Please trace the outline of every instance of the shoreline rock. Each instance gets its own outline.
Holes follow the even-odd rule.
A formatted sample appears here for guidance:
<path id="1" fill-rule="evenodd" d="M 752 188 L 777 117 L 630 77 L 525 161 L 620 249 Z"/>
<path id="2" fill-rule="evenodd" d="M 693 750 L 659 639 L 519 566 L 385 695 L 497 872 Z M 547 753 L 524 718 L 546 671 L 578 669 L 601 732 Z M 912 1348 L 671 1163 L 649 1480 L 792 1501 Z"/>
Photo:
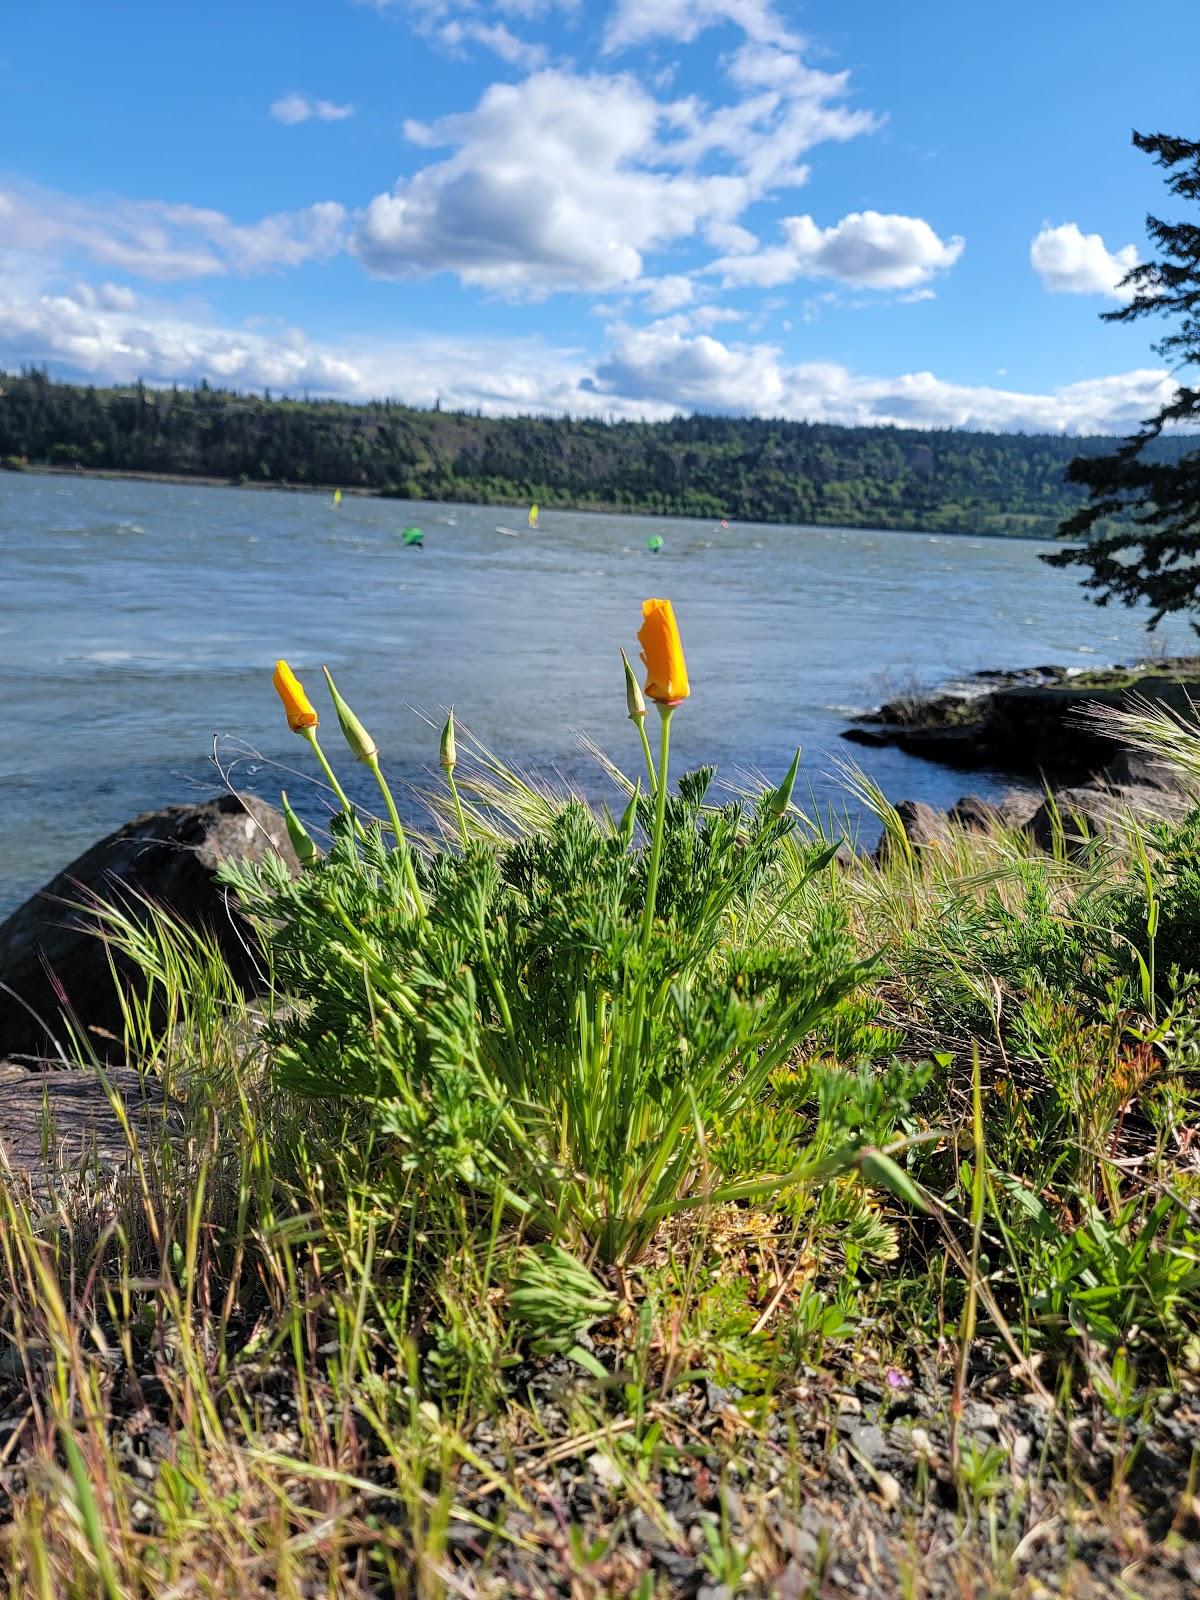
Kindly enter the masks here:
<path id="1" fill-rule="evenodd" d="M 998 804 L 965 794 L 945 816 L 920 802 L 900 801 L 895 809 L 911 845 L 920 851 L 950 842 L 953 830 L 984 831 L 1000 825 L 1025 829 L 1034 848 L 1051 851 L 1060 838 L 1067 851 L 1076 851 L 1127 815 L 1178 821 L 1198 802 L 1193 788 L 1168 762 L 1121 744 L 1120 738 L 1091 718 L 1092 707 L 1125 708 L 1136 702 L 1155 704 L 1200 725 L 1200 657 L 1181 657 L 1089 671 L 1047 666 L 1011 671 L 984 671 L 941 690 L 898 698 L 861 717 L 841 737 L 866 746 L 894 746 L 909 754 L 962 770 L 999 771 L 1037 780 L 1047 792 L 1042 796 L 1010 796 Z M 886 834 L 874 854 L 877 861 L 885 859 L 891 844 Z"/>
<path id="2" fill-rule="evenodd" d="M 218 866 L 231 861 L 258 861 L 270 852 L 280 853 L 295 871 L 297 865 L 281 814 L 257 797 L 229 793 L 197 805 L 177 805 L 139 816 L 85 852 L 0 923 L 0 1058 L 55 1055 L 54 1040 L 63 1033 L 63 1011 L 72 1015 L 101 1059 L 122 1059 L 120 996 L 109 965 L 109 948 L 97 934 L 98 921 L 85 908 L 96 897 L 119 904 L 134 917 L 144 921 L 146 900 L 166 908 L 186 924 L 212 933 L 239 981 L 254 989 L 257 974 L 244 924 L 217 880 Z M 122 983 L 135 983 L 137 974 L 118 959 Z"/>
<path id="3" fill-rule="evenodd" d="M 989 770 L 1075 785 L 1085 784 L 1108 770 L 1123 751 L 1118 740 L 1088 719 L 1087 710 L 1095 705 L 1122 708 L 1137 700 L 1154 702 L 1185 716 L 1195 716 L 1200 700 L 1200 657 L 1182 657 L 1091 671 L 1049 666 L 1007 672 L 987 671 L 932 694 L 900 697 L 857 719 L 841 737 L 868 746 L 894 746 L 909 754 L 964 770 Z"/>

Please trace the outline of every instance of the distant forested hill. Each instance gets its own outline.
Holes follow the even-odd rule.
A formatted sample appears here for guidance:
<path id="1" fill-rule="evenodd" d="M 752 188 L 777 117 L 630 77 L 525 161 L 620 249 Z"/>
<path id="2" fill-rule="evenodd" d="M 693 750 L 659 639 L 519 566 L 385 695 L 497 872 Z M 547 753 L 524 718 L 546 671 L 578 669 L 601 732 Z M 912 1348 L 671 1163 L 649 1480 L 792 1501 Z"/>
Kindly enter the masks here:
<path id="1" fill-rule="evenodd" d="M 1112 440 L 861 427 L 697 414 L 657 423 L 540 417 L 497 418 L 417 409 L 388 401 L 366 404 L 276 399 L 210 389 L 97 388 L 57 383 L 33 372 L 0 376 L 0 457 L 52 465 L 211 476 L 235 480 L 365 488 L 412 498 L 618 509 L 750 520 L 1048 536 L 1084 495 L 1064 481 L 1065 466 L 1076 454 L 1111 451 Z M 1164 441 L 1164 454 L 1184 448 Z"/>

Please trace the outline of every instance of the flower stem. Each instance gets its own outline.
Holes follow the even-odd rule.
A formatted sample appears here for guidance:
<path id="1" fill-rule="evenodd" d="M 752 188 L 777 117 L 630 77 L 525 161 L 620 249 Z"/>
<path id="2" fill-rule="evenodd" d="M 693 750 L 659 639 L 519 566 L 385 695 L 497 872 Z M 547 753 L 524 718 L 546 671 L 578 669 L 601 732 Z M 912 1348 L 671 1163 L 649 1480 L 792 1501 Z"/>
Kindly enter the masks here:
<path id="1" fill-rule="evenodd" d="M 657 788 L 657 781 L 654 763 L 649 741 L 645 728 L 645 716 L 639 716 L 636 721 L 645 759 L 650 785 L 650 792 L 654 793 Z"/>
<path id="2" fill-rule="evenodd" d="M 454 806 L 464 847 L 469 846 L 469 834 L 458 791 L 451 768 L 447 767 L 445 771 L 448 785 Z"/>
<path id="3" fill-rule="evenodd" d="M 427 916 L 427 910 L 417 877 L 411 849 L 402 826 L 391 790 L 382 773 L 377 757 L 371 757 L 366 763 L 374 776 L 384 798 L 396 841 L 397 849 L 401 850 L 408 880 L 410 892 L 419 915 Z"/>
<path id="4" fill-rule="evenodd" d="M 337 777 L 320 745 L 314 727 L 301 729 L 302 736 L 309 742 L 332 789 L 348 817 L 354 817 L 354 810 Z"/>
<path id="5" fill-rule="evenodd" d="M 649 949 L 661 862 L 662 844 L 665 821 L 670 739 L 670 723 L 675 707 L 660 704 L 661 736 L 656 808 L 641 935 L 641 943 L 643 954 Z"/>

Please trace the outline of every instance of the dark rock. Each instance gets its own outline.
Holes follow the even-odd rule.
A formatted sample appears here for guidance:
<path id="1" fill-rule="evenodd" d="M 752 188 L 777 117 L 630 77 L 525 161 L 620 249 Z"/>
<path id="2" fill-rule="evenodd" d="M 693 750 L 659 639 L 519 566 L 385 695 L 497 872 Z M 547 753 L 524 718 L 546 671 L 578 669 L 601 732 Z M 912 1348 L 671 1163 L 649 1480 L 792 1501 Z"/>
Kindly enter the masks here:
<path id="1" fill-rule="evenodd" d="M 63 1030 L 64 1008 L 83 1026 L 99 1055 L 111 1056 L 120 1049 L 108 1035 L 122 1031 L 121 1010 L 105 944 L 96 935 L 97 921 L 84 907 L 96 897 L 119 904 L 129 913 L 144 918 L 143 898 L 165 907 L 189 926 L 212 932 L 239 980 L 252 987 L 257 974 L 247 930 L 215 876 L 222 862 L 259 860 L 271 852 L 280 852 L 294 869 L 296 864 L 281 814 L 256 797 L 228 794 L 198 805 L 175 806 L 141 816 L 91 848 L 18 909 L 0 927 L 0 1055 L 49 1054 Z M 124 983 L 137 981 L 127 964 L 117 962 Z"/>
<path id="2" fill-rule="evenodd" d="M 1109 782 L 1118 787 L 1156 788 L 1172 793 L 1185 791 L 1187 783 L 1178 770 L 1165 761 L 1145 751 L 1124 748 L 1118 751 L 1107 772 Z"/>
<path id="3" fill-rule="evenodd" d="M 904 799 L 894 809 L 911 846 L 918 850 L 949 843 L 951 837 L 949 824 L 945 816 L 924 802 Z M 893 848 L 893 840 L 886 830 L 876 850 L 875 860 L 884 861 Z"/>
<path id="4" fill-rule="evenodd" d="M 1092 714 L 1097 707 L 1115 709 L 1151 702 L 1195 723 L 1198 719 L 1192 696 L 1197 692 L 1200 658 L 1177 658 L 1154 667 L 1116 668 L 1087 676 L 1062 669 L 1041 668 L 1009 673 L 978 673 L 965 686 L 925 696 L 912 695 L 883 705 L 878 712 L 860 718 L 842 736 L 857 742 L 893 745 L 911 754 L 963 769 L 991 768 L 1072 783 L 1086 782 L 1112 762 L 1120 749 L 1119 735 Z M 1113 773 L 1114 782 L 1141 784 L 1146 780 L 1134 771 Z"/>
<path id="5" fill-rule="evenodd" d="M 968 794 L 960 798 L 948 812 L 948 820 L 968 831 L 989 832 L 1005 825 L 1004 814 L 999 806 L 975 794 Z"/>
<path id="6" fill-rule="evenodd" d="M 1185 794 L 1154 787 L 1125 786 L 1117 787 L 1096 783 L 1057 791 L 1040 805 L 1028 825 L 1034 845 L 1048 852 L 1054 848 L 1056 834 L 1060 831 L 1067 854 L 1078 853 L 1089 841 L 1120 826 L 1124 818 L 1130 815 L 1140 820 L 1177 820 L 1188 811 L 1189 802 Z"/>
<path id="7" fill-rule="evenodd" d="M 1011 829 L 1028 828 L 1042 800 L 1042 796 L 1039 792 L 1029 791 L 1013 791 L 1006 794 L 996 803 L 1005 826 Z"/>

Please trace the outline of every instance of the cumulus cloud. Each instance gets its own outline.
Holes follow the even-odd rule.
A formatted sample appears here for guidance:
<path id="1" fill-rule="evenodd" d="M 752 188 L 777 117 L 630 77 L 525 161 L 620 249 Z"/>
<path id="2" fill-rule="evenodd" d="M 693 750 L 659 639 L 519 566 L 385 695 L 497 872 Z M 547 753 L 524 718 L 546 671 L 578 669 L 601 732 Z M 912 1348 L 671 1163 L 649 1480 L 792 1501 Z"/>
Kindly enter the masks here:
<path id="1" fill-rule="evenodd" d="M 831 277 L 848 284 L 875 289 L 915 289 L 957 262 L 965 246 L 959 235 L 944 241 L 924 219 L 913 217 L 868 211 L 851 213 L 829 228 L 821 229 L 809 215 L 785 218 L 781 224 L 786 242 L 782 245 L 721 257 L 706 270 L 720 275 L 724 287 L 774 287 L 798 278 Z"/>
<path id="2" fill-rule="evenodd" d="M 669 318 L 643 329 L 614 329 L 614 351 L 596 368 L 596 394 L 620 399 L 627 405 L 643 400 L 658 406 L 780 416 L 844 423 L 1012 431 L 1128 434 L 1171 395 L 1175 387 L 1166 370 L 1147 369 L 1073 383 L 1042 394 L 950 383 L 927 371 L 880 378 L 857 374 L 835 362 L 786 363 L 775 346 L 763 344 L 727 344 L 707 334 L 690 334 L 678 319 Z"/>
<path id="3" fill-rule="evenodd" d="M 274 101 L 270 107 L 270 115 L 277 121 L 286 125 L 297 125 L 314 119 L 329 122 L 342 121 L 354 115 L 354 107 L 350 104 L 337 104 L 325 99 L 311 99 L 302 94 L 293 92 Z"/>
<path id="4" fill-rule="evenodd" d="M 643 275 L 645 254 L 702 234 L 726 250 L 752 249 L 756 241 L 736 221 L 747 207 L 778 187 L 799 184 L 808 174 L 798 157 L 817 142 L 853 138 L 876 124 L 870 113 L 851 111 L 837 101 L 846 91 L 845 74 L 814 73 L 795 60 L 790 85 L 768 87 L 725 107 L 710 107 L 694 97 L 662 103 L 632 76 L 541 70 L 519 85 L 491 84 L 473 110 L 405 127 L 411 141 L 424 148 L 450 148 L 450 156 L 426 166 L 370 201 L 356 234 L 356 250 L 368 269 L 380 276 L 406 277 L 449 270 L 461 280 L 516 298 L 537 298 L 558 290 L 604 291 L 633 285 Z"/>
<path id="5" fill-rule="evenodd" d="M 1081 381 L 1042 394 L 949 383 L 926 371 L 883 377 L 859 374 L 835 362 L 787 362 L 776 345 L 723 341 L 693 328 L 699 311 L 667 317 L 647 327 L 610 329 L 611 349 L 600 361 L 577 349 L 557 348 L 537 339 L 460 339 L 432 336 L 399 342 L 329 345 L 299 329 L 227 326 L 201 312 L 141 301 L 126 311 L 101 290 L 40 292 L 0 282 L 0 366 L 33 360 L 64 376 L 165 383 L 203 379 L 237 388 L 312 393 L 359 400 L 392 394 L 414 404 L 477 408 L 488 414 L 543 412 L 655 418 L 695 409 L 860 424 L 1068 432 L 1129 433 L 1173 392 L 1174 383 L 1164 370 L 1148 369 Z"/>
<path id="6" fill-rule="evenodd" d="M 643 275 L 643 253 L 691 235 L 706 220 L 736 215 L 750 198 L 746 181 L 737 175 L 662 170 L 657 140 L 664 109 L 630 76 L 581 76 L 554 70 L 537 74 L 521 85 L 492 84 L 473 111 L 407 127 L 408 136 L 421 145 L 454 147 L 450 158 L 426 167 L 369 203 L 355 243 L 362 261 L 377 275 L 398 277 L 452 270 L 464 281 L 517 297 L 536 298 L 558 289 L 607 290 L 633 284 Z"/>
<path id="7" fill-rule="evenodd" d="M 685 275 L 674 274 L 655 279 L 647 279 L 637 286 L 643 295 L 646 309 L 656 315 L 673 311 L 692 302 L 695 292 L 692 280 Z"/>
<path id="8" fill-rule="evenodd" d="M 223 212 L 187 205 L 115 198 L 101 205 L 46 191 L 0 190 L 0 241 L 5 249 L 30 253 L 50 262 L 80 256 L 141 278 L 163 280 L 256 274 L 331 256 L 345 247 L 347 214 L 340 204 L 325 201 L 299 211 L 274 214 L 249 224 L 236 223 Z"/>
<path id="9" fill-rule="evenodd" d="M 1031 242 L 1029 261 L 1050 293 L 1101 294 L 1124 300 L 1132 298 L 1134 290 L 1120 287 L 1121 280 L 1140 261 L 1136 245 L 1131 244 L 1111 253 L 1100 234 L 1084 234 L 1074 222 L 1056 226 L 1045 226 Z"/>

